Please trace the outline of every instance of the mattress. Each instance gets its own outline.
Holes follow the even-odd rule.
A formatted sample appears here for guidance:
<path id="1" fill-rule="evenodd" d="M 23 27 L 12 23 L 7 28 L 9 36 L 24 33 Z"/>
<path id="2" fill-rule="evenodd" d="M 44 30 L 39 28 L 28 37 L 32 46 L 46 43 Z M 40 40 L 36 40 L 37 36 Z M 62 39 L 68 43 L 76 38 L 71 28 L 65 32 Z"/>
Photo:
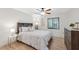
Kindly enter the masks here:
<path id="1" fill-rule="evenodd" d="M 23 42 L 24 43 L 25 43 L 39 50 L 48 50 L 48 46 L 47 48 L 48 42 L 52 36 L 51 37 L 51 32 L 50 31 L 40 30 L 35 30 L 33 31 L 21 32 L 19 33 L 19 37 L 20 39 L 19 40 Z"/>

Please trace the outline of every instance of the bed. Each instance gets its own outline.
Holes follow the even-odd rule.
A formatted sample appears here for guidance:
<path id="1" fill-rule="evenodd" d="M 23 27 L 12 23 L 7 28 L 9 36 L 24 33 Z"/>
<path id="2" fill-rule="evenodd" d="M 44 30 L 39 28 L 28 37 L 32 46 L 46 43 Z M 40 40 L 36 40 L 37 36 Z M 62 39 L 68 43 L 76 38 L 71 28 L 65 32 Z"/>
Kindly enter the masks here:
<path id="1" fill-rule="evenodd" d="M 17 32 L 19 36 L 19 39 L 18 40 L 33 47 L 34 48 L 38 50 L 48 50 L 49 48 L 48 48 L 49 42 L 51 40 L 52 37 L 51 35 L 51 32 L 46 30 L 31 30 L 31 31 L 20 31 L 19 28 L 24 27 L 26 28 L 26 27 L 30 27 L 31 26 L 32 27 L 33 25 L 32 23 L 18 23 Z M 25 30 L 25 29 L 23 28 Z M 26 30 L 27 30 L 27 29 Z"/>

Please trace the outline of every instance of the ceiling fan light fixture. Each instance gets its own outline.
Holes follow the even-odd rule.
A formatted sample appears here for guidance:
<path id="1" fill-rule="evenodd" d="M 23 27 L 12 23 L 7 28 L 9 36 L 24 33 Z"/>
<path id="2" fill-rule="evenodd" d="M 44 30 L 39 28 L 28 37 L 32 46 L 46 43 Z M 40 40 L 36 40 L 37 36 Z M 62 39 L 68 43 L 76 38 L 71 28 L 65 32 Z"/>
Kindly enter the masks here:
<path id="1" fill-rule="evenodd" d="M 48 15 L 52 13 L 52 9 L 50 8 L 40 8 L 35 10 L 39 11 L 38 14 L 43 15 Z"/>
<path id="2" fill-rule="evenodd" d="M 45 12 L 41 12 L 41 15 L 45 15 Z"/>

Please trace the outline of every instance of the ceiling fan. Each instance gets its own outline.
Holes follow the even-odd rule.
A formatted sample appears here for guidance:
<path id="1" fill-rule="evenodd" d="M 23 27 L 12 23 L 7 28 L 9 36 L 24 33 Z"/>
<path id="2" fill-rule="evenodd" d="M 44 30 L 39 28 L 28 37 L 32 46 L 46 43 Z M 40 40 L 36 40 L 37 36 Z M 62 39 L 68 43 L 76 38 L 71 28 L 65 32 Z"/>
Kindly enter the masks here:
<path id="1" fill-rule="evenodd" d="M 35 9 L 39 11 L 41 15 L 47 15 L 51 14 L 51 10 L 53 9 L 50 8 L 37 8 L 39 9 Z"/>

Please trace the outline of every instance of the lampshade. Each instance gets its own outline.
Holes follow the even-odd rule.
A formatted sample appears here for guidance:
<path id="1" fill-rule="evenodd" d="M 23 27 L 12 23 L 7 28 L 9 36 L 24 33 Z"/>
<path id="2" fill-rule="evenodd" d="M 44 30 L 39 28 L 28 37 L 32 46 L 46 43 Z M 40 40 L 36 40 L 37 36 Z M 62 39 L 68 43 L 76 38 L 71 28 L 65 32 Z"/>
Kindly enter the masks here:
<path id="1" fill-rule="evenodd" d="M 11 33 L 15 33 L 15 29 L 13 28 L 11 28 L 10 31 Z"/>
<path id="2" fill-rule="evenodd" d="M 38 25 L 38 22 L 36 22 L 36 25 Z"/>

